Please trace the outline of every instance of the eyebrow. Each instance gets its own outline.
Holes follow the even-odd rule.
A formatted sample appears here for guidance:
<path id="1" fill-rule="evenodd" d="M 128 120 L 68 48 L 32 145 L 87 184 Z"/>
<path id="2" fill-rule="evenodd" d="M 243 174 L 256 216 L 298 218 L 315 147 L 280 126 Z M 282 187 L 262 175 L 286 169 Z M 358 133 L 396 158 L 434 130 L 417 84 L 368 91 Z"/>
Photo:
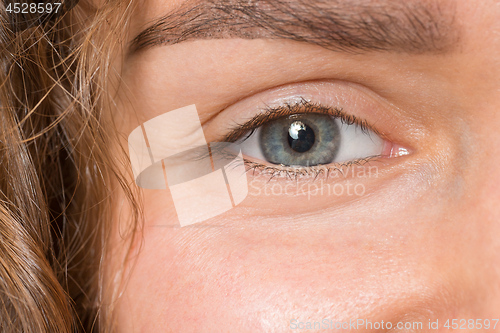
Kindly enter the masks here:
<path id="1" fill-rule="evenodd" d="M 458 41 L 458 30 L 454 23 L 452 2 L 431 1 L 357 0 L 188 0 L 172 12 L 156 20 L 132 40 L 130 47 L 132 53 L 159 45 L 171 45 L 191 40 L 236 38 L 251 39 L 261 38 L 276 39 L 284 39 L 315 44 L 331 50 L 356 53 L 370 51 L 385 51 L 411 53 L 442 53 L 450 50 Z"/>

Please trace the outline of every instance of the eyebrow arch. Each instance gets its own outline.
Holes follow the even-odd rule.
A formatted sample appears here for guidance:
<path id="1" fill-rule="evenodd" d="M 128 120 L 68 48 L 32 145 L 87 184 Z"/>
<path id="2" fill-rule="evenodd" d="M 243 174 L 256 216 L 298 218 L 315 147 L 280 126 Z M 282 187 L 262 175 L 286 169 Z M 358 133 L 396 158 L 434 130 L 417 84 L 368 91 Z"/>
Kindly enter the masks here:
<path id="1" fill-rule="evenodd" d="M 170 45 L 197 39 L 214 39 L 233 38 L 254 39 L 259 38 L 284 39 L 315 44 L 331 50 L 355 53 L 370 51 L 385 51 L 422 54 L 423 53 L 441 53 L 449 51 L 458 41 L 457 28 L 454 24 L 453 6 L 450 2 L 428 0 L 424 1 L 370 0 L 188 0 L 178 8 L 165 16 L 158 19 L 134 38 L 130 46 L 130 53 L 161 45 Z"/>

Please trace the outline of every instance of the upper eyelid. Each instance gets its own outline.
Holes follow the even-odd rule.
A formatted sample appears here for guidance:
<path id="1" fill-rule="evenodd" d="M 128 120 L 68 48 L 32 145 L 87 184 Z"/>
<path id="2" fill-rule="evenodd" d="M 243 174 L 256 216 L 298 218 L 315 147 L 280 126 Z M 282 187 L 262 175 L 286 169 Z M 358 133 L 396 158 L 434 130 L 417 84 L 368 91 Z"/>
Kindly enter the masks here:
<path id="1" fill-rule="evenodd" d="M 224 136 L 220 141 L 227 142 L 235 142 L 248 132 L 256 129 L 267 122 L 289 115 L 304 113 L 314 113 L 327 114 L 341 119 L 341 121 L 347 124 L 356 124 L 364 131 L 369 129 L 378 135 L 382 135 L 377 130 L 369 126 L 367 122 L 345 112 L 344 112 L 342 108 L 330 107 L 308 101 L 302 97 L 300 101 L 292 103 L 287 103 L 277 107 L 272 107 L 266 106 L 265 110 L 252 118 L 243 124 L 238 124 L 231 129 L 229 133 Z"/>

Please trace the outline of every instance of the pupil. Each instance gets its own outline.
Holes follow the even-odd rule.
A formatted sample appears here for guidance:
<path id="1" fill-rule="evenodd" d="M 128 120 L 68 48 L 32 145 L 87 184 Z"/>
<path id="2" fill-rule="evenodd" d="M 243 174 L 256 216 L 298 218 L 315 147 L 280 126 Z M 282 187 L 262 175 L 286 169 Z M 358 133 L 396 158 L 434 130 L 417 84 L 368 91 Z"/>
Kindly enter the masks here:
<path id="1" fill-rule="evenodd" d="M 290 126 L 288 132 L 288 141 L 290 146 L 294 151 L 299 152 L 305 152 L 311 149 L 314 144 L 315 140 L 315 135 L 313 130 L 307 125 L 300 121 L 294 121 Z"/>

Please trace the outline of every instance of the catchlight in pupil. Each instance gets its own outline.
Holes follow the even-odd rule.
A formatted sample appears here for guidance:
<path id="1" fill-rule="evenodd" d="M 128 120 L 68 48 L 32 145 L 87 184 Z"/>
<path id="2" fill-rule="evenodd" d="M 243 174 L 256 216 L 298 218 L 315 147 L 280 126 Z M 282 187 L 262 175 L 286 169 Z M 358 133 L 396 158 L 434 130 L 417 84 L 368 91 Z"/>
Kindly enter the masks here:
<path id="1" fill-rule="evenodd" d="M 288 141 L 290 146 L 294 151 L 301 152 L 305 152 L 311 149 L 314 144 L 315 140 L 315 135 L 313 130 L 308 126 L 301 121 L 294 121 L 290 126 L 288 130 Z"/>

